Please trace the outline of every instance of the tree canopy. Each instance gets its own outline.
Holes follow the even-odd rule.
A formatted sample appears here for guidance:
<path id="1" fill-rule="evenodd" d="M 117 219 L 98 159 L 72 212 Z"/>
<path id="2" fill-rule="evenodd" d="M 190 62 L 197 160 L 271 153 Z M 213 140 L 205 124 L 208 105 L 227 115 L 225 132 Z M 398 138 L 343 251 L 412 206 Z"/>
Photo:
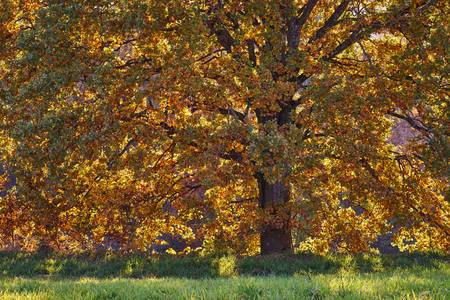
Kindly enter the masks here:
<path id="1" fill-rule="evenodd" d="M 122 251 L 152 250 L 167 234 L 191 245 L 183 251 L 233 251 L 244 254 L 290 251 L 293 247 L 323 253 L 331 251 L 354 252 L 368 251 L 379 235 L 392 232 L 392 241 L 402 250 L 450 250 L 450 213 L 448 184 L 449 24 L 448 4 L 441 0 L 274 0 L 166 0 L 96 1 L 87 0 L 2 0 L 0 15 L 0 128 L 2 161 L 17 178 L 17 183 L 0 202 L 0 244 L 31 249 L 43 243 L 61 251 L 93 250 L 100 245 L 116 245 Z"/>

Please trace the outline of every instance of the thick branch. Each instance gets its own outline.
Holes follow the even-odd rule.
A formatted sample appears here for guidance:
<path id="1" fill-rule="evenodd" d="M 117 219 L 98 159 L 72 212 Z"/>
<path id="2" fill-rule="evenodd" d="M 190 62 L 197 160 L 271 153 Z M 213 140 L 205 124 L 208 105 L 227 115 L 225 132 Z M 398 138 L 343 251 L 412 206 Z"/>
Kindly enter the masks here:
<path id="1" fill-rule="evenodd" d="M 307 2 L 302 10 L 302 14 L 301 15 L 298 19 L 297 23 L 298 27 L 298 32 L 300 33 L 302 29 L 312 12 L 318 1 L 319 0 L 308 0 L 308 2 Z"/>
<path id="2" fill-rule="evenodd" d="M 235 41 L 229 32 L 225 27 L 225 26 L 221 21 L 219 17 L 215 16 L 214 16 L 206 22 L 207 26 L 209 27 L 211 31 L 216 37 L 221 46 L 230 54 L 232 50 L 232 46 L 235 45 Z"/>
<path id="3" fill-rule="evenodd" d="M 345 11 L 352 0 L 343 0 L 333 13 L 327 20 L 324 25 L 315 32 L 314 36 L 310 39 L 308 43 L 314 42 L 315 41 L 321 38 L 333 27 L 339 23 L 339 19 Z"/>
<path id="4" fill-rule="evenodd" d="M 341 53 L 353 44 L 358 41 L 359 41 L 365 37 L 369 36 L 370 34 L 383 27 L 383 24 L 379 21 L 375 21 L 366 27 L 360 27 L 355 30 L 351 33 L 349 37 L 342 42 L 323 59 L 327 60 L 331 60 L 336 56 Z"/>
<path id="5" fill-rule="evenodd" d="M 298 47 L 300 40 L 300 33 L 303 27 L 311 14 L 313 9 L 319 0 L 308 0 L 308 2 L 304 5 L 300 11 L 301 13 L 299 17 L 292 17 L 288 20 L 287 25 L 287 39 L 289 51 L 293 51 Z"/>

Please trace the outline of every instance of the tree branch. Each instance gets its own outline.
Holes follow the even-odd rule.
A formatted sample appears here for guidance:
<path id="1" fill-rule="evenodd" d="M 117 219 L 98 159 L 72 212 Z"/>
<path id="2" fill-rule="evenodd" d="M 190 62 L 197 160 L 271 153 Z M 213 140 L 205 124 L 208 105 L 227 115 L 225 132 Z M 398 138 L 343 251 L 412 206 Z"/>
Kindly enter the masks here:
<path id="1" fill-rule="evenodd" d="M 233 48 L 231 47 L 235 45 L 235 41 L 234 39 L 229 32 L 225 27 L 225 25 L 223 24 L 218 16 L 214 16 L 206 22 L 207 25 L 211 31 L 216 37 L 221 46 L 229 53 L 231 53 L 232 49 Z"/>
<path id="2" fill-rule="evenodd" d="M 383 28 L 383 24 L 379 21 L 375 21 L 372 23 L 367 27 L 360 27 L 356 29 L 351 33 L 349 37 L 342 42 L 333 50 L 326 56 L 322 59 L 329 61 L 333 59 L 336 56 L 341 53 L 349 47 L 356 42 L 369 35 L 375 31 L 379 29 Z"/>
<path id="3" fill-rule="evenodd" d="M 339 23 L 339 19 L 343 14 L 352 0 L 343 0 L 333 13 L 327 20 L 323 26 L 316 31 L 314 35 L 308 42 L 309 43 L 313 42 L 321 38 L 333 27 Z"/>
<path id="4" fill-rule="evenodd" d="M 349 47 L 356 42 L 382 28 L 387 28 L 392 27 L 397 23 L 401 22 L 401 18 L 408 14 L 412 8 L 412 4 L 402 9 L 388 21 L 384 23 L 379 20 L 374 21 L 367 26 L 361 26 L 361 25 L 352 32 L 349 37 L 342 42 L 333 50 L 326 56 L 322 59 L 329 61 L 344 51 Z M 419 4 L 418 9 L 419 14 L 422 14 L 429 7 L 437 1 L 431 0 L 429 1 L 423 1 Z"/>
<path id="5" fill-rule="evenodd" d="M 300 40 L 300 34 L 304 25 L 307 21 L 318 1 L 319 0 L 310 0 L 300 9 L 301 13 L 299 17 L 294 17 L 289 19 L 287 26 L 287 37 L 289 50 L 291 51 L 297 48 L 299 44 Z"/>
<path id="6" fill-rule="evenodd" d="M 228 152 L 223 153 L 219 153 L 219 157 L 226 160 L 233 160 L 237 162 L 242 162 L 243 156 L 242 158 L 242 154 L 237 152 L 234 149 Z"/>
<path id="7" fill-rule="evenodd" d="M 399 114 L 392 111 L 391 111 L 387 113 L 389 115 L 406 121 L 412 127 L 417 130 L 428 133 L 432 133 L 432 129 L 429 128 L 425 126 L 419 121 L 417 119 L 410 116 L 404 115 Z"/>
<path id="8" fill-rule="evenodd" d="M 223 115 L 228 115 L 232 116 L 236 118 L 242 122 L 245 122 L 246 115 L 238 111 L 231 108 L 226 108 L 228 109 L 222 108 L 218 108 L 218 112 Z"/>
<path id="9" fill-rule="evenodd" d="M 307 0 L 309 1 L 305 4 L 303 10 L 302 8 L 302 13 L 298 19 L 298 32 L 300 33 L 307 20 L 312 12 L 318 1 L 319 0 Z"/>
<path id="10" fill-rule="evenodd" d="M 248 40 L 246 41 L 247 45 L 247 49 L 249 57 L 249 59 L 253 67 L 256 67 L 257 63 L 257 58 L 255 52 L 255 46 L 256 44 L 254 40 Z"/>
<path id="11" fill-rule="evenodd" d="M 402 194 L 395 191 L 392 187 L 388 186 L 386 187 L 379 177 L 376 172 L 364 157 L 359 160 L 365 170 L 368 171 L 372 178 L 374 178 L 377 183 L 383 188 L 386 190 L 386 193 L 391 194 L 398 197 L 402 197 L 403 195 Z M 443 231 L 446 235 L 450 237 L 450 232 L 448 226 L 445 225 L 432 218 L 421 210 L 417 208 L 414 204 L 406 202 L 405 204 L 412 209 L 417 213 L 423 218 L 432 223 Z"/>

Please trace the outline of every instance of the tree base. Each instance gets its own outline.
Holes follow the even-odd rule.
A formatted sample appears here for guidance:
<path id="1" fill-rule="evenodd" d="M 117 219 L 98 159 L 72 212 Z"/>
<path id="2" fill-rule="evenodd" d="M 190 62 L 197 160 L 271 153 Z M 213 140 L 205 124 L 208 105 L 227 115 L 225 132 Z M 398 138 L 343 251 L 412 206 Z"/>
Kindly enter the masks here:
<path id="1" fill-rule="evenodd" d="M 261 255 L 275 254 L 286 253 L 292 253 L 292 240 L 291 231 L 286 228 L 269 228 L 262 231 L 260 236 L 261 246 Z"/>

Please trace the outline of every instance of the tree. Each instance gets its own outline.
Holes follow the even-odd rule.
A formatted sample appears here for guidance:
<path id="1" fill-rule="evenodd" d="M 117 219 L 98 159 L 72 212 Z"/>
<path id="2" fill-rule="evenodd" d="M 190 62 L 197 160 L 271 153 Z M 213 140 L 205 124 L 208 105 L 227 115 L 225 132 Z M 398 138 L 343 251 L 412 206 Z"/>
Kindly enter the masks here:
<path id="1" fill-rule="evenodd" d="M 449 250 L 449 205 L 444 195 L 447 191 L 448 133 L 446 122 L 448 99 L 448 26 L 446 1 L 363 0 L 197 1 L 15 1 L 5 1 L 1 20 L 0 55 L 2 114 L 3 159 L 13 166 L 18 179 L 17 196 L 32 213 L 29 218 L 39 239 L 52 243 L 64 239 L 104 241 L 106 237 L 121 241 L 121 248 L 141 248 L 165 231 L 188 237 L 202 233 L 205 240 L 217 245 L 219 240 L 248 241 L 256 228 L 260 235 L 261 254 L 292 251 L 292 229 L 299 230 L 306 246 L 317 251 L 366 251 L 378 234 L 398 225 L 397 244 L 405 248 Z M 415 135 L 406 145 L 393 145 L 389 138 L 392 128 L 400 120 L 407 122 Z M 344 200 L 362 208 L 361 214 L 341 206 Z M 188 222 L 195 220 L 203 226 L 199 229 Z"/>

